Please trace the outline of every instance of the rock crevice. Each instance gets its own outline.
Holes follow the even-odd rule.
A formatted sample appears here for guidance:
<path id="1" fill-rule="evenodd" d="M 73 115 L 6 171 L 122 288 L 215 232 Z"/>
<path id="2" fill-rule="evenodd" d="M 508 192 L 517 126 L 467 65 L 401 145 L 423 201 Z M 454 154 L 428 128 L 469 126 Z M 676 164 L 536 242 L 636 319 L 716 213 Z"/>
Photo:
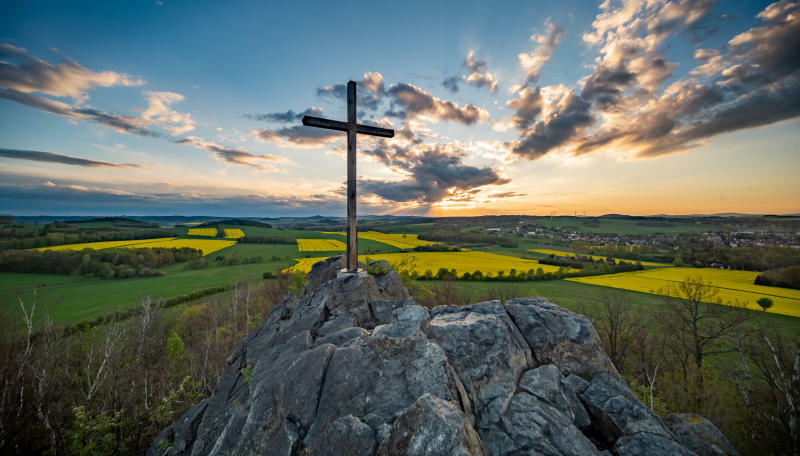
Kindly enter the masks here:
<path id="1" fill-rule="evenodd" d="M 699 417 L 673 416 L 666 425 L 635 397 L 611 363 L 591 322 L 541 297 L 482 302 L 469 306 L 440 306 L 429 311 L 415 304 L 395 272 L 384 263 L 370 265 L 384 275 L 336 277 L 344 262 L 339 256 L 314 265 L 302 296 L 287 296 L 258 328 L 243 339 L 232 354 L 212 396 L 201 401 L 157 437 L 148 453 L 153 455 L 258 454 L 285 455 L 536 455 L 737 454 L 728 441 L 710 422 Z M 247 383 L 240 372 L 245 368 L 252 372 Z"/>

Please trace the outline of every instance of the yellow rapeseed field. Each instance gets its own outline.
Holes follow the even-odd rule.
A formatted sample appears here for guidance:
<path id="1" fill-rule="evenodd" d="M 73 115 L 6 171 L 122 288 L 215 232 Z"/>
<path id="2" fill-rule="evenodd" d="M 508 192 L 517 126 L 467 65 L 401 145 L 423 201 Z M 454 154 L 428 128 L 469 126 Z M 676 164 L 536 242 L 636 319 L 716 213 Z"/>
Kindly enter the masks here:
<path id="1" fill-rule="evenodd" d="M 42 251 L 49 250 L 55 251 L 74 250 L 80 251 L 86 249 L 99 250 L 111 248 L 130 247 L 150 247 L 144 244 L 167 241 L 175 239 L 176 238 L 156 238 L 152 239 L 133 240 L 115 241 L 107 241 L 84 243 L 69 244 L 37 248 L 36 250 Z"/>
<path id="2" fill-rule="evenodd" d="M 187 234 L 191 236 L 200 236 L 213 237 L 217 236 L 217 228 L 189 228 L 188 232 Z"/>
<path id="3" fill-rule="evenodd" d="M 180 248 L 187 247 L 202 250 L 204 256 L 236 244 L 236 241 L 231 240 L 211 239 L 172 239 L 154 243 L 149 243 L 140 247 Z M 140 246 L 131 246 L 135 248 Z"/>
<path id="4" fill-rule="evenodd" d="M 245 233 L 240 229 L 224 229 L 225 237 L 227 239 L 237 239 L 245 236 Z"/>
<path id="5" fill-rule="evenodd" d="M 297 239 L 299 251 L 342 251 L 346 250 L 346 246 L 343 242 L 333 239 Z"/>
<path id="6" fill-rule="evenodd" d="M 573 257 L 578 255 L 572 252 L 562 251 L 546 249 L 529 249 L 529 251 L 546 254 L 547 255 L 566 256 Z M 660 267 L 671 266 L 667 264 L 642 261 L 640 262 L 643 266 Z M 582 256 L 588 256 L 595 260 L 608 258 L 607 257 L 594 255 L 581 255 Z M 614 260 L 618 262 L 621 261 L 635 263 L 635 260 L 624 259 L 620 259 L 614 258 Z"/>
<path id="7" fill-rule="evenodd" d="M 654 294 L 663 294 L 667 287 L 684 281 L 688 278 L 700 277 L 719 289 L 718 296 L 724 305 L 738 303 L 751 309 L 762 311 L 755 301 L 763 297 L 771 298 L 774 303 L 768 312 L 800 317 L 800 290 L 772 287 L 752 284 L 759 272 L 701 268 L 683 268 L 672 267 L 605 275 L 565 279 L 578 282 Z"/>
<path id="8" fill-rule="evenodd" d="M 36 250 L 81 250 L 85 249 L 100 250 L 112 248 L 179 248 L 188 247 L 202 250 L 203 256 L 230 246 L 236 244 L 236 241 L 211 239 L 189 239 L 167 238 L 156 238 L 154 239 L 97 242 L 89 243 L 71 244 L 39 248 Z"/>
<path id="9" fill-rule="evenodd" d="M 364 261 L 368 257 L 370 261 L 381 260 L 386 260 L 398 271 L 416 272 L 422 275 L 429 268 L 434 275 L 442 267 L 449 270 L 455 268 L 459 277 L 466 272 L 472 273 L 479 269 L 484 275 L 489 274 L 496 276 L 501 269 L 507 275 L 512 268 L 520 272 L 526 272 L 530 269 L 542 268 L 545 273 L 558 271 L 559 267 L 540 264 L 534 260 L 524 259 L 486 252 L 474 251 L 466 252 L 431 252 L 397 253 L 366 255 L 359 255 L 359 261 Z M 314 263 L 324 260 L 324 257 L 296 259 L 299 263 L 287 269 L 293 272 L 308 272 Z"/>
<path id="10" fill-rule="evenodd" d="M 418 246 L 425 245 L 434 244 L 434 242 L 418 239 L 418 234 L 389 234 L 372 231 L 365 232 L 359 232 L 358 235 L 359 239 L 365 239 L 379 242 L 403 249 L 410 249 Z M 322 233 L 329 234 L 347 235 L 343 232 L 324 232 Z"/>

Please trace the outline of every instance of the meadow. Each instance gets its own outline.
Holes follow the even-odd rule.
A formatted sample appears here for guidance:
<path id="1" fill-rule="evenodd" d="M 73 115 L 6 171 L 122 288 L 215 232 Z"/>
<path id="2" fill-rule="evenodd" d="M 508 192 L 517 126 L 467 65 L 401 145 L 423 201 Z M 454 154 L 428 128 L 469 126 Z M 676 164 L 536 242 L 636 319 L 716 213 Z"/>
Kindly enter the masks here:
<path id="1" fill-rule="evenodd" d="M 690 278 L 701 277 L 704 281 L 709 282 L 718 290 L 718 297 L 725 305 L 741 305 L 754 310 L 762 310 L 755 302 L 764 296 L 772 299 L 774 303 L 768 312 L 791 316 L 800 317 L 800 290 L 765 286 L 752 284 L 758 272 L 702 268 L 670 267 L 672 268 L 654 269 L 597 276 L 570 278 L 565 280 L 660 295 L 665 294 L 669 287 L 673 287 Z"/>
<path id="2" fill-rule="evenodd" d="M 578 254 L 572 252 L 546 249 L 531 249 L 528 251 L 549 255 L 572 257 L 576 257 Z M 666 267 L 671 266 L 669 264 L 639 261 L 644 267 Z M 580 255 L 583 256 L 587 256 L 595 260 L 605 260 L 607 257 L 595 255 Z M 616 263 L 622 261 L 630 263 L 637 263 L 633 260 L 613 258 Z"/>
<path id="3" fill-rule="evenodd" d="M 519 258 L 482 251 L 470 251 L 466 252 L 424 252 L 359 255 L 359 261 L 368 261 L 385 260 L 398 271 L 406 271 L 410 273 L 424 274 L 426 270 L 431 270 L 435 274 L 441 267 L 448 270 L 455 269 L 459 276 L 467 272 L 472 273 L 479 269 L 484 275 L 490 274 L 496 276 L 500 270 L 507 275 L 511 269 L 515 269 L 519 272 L 525 272 L 531 269 L 536 270 L 540 268 L 545 272 L 557 272 L 560 267 L 541 264 L 535 260 Z M 324 260 L 324 256 L 314 258 L 299 258 L 297 264 L 288 269 L 292 272 L 308 272 L 314 263 Z"/>
<path id="4" fill-rule="evenodd" d="M 342 251 L 346 250 L 346 245 L 341 241 L 334 239 L 297 239 L 298 250 L 302 252 L 305 251 Z"/>

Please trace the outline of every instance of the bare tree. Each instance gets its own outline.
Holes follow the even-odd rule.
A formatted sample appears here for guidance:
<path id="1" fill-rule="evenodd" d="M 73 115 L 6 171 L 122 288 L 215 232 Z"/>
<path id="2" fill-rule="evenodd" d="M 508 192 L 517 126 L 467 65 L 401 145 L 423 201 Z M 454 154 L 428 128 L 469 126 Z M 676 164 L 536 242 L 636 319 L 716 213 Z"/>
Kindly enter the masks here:
<path id="1" fill-rule="evenodd" d="M 737 303 L 723 303 L 719 296 L 719 289 L 710 282 L 698 276 L 667 287 L 662 293 L 666 295 L 665 303 L 667 311 L 666 320 L 667 330 L 676 340 L 681 351 L 681 357 L 684 364 L 691 359 L 699 370 L 702 365 L 705 356 L 731 352 L 733 348 L 724 348 L 723 344 L 728 336 L 734 333 L 737 328 L 751 317 L 746 309 Z"/>
<path id="2" fill-rule="evenodd" d="M 623 290 L 616 292 L 604 293 L 594 298 L 590 309 L 585 309 L 587 314 L 592 320 L 603 342 L 605 349 L 615 366 L 619 369 L 624 369 L 626 359 L 634 338 L 635 331 L 639 326 L 636 309 L 632 309 Z"/>
<path id="3" fill-rule="evenodd" d="M 86 379 L 86 386 L 85 397 L 87 405 L 91 402 L 103 382 L 107 377 L 109 373 L 108 367 L 116 348 L 117 344 L 123 336 L 123 329 L 118 321 L 112 321 L 107 324 L 105 337 L 101 347 L 92 346 L 88 351 L 84 371 Z"/>

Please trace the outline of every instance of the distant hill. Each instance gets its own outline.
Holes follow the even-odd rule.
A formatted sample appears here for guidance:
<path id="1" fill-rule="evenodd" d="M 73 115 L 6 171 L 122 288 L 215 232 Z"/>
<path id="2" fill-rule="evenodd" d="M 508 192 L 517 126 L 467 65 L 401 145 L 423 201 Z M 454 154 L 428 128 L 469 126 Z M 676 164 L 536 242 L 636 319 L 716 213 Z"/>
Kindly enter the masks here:
<path id="1" fill-rule="evenodd" d="M 266 228 L 272 228 L 272 225 L 265 223 L 253 220 L 247 219 L 224 219 L 226 220 L 211 221 L 199 224 L 197 227 L 213 227 L 219 225 L 229 225 L 248 226 Z"/>

